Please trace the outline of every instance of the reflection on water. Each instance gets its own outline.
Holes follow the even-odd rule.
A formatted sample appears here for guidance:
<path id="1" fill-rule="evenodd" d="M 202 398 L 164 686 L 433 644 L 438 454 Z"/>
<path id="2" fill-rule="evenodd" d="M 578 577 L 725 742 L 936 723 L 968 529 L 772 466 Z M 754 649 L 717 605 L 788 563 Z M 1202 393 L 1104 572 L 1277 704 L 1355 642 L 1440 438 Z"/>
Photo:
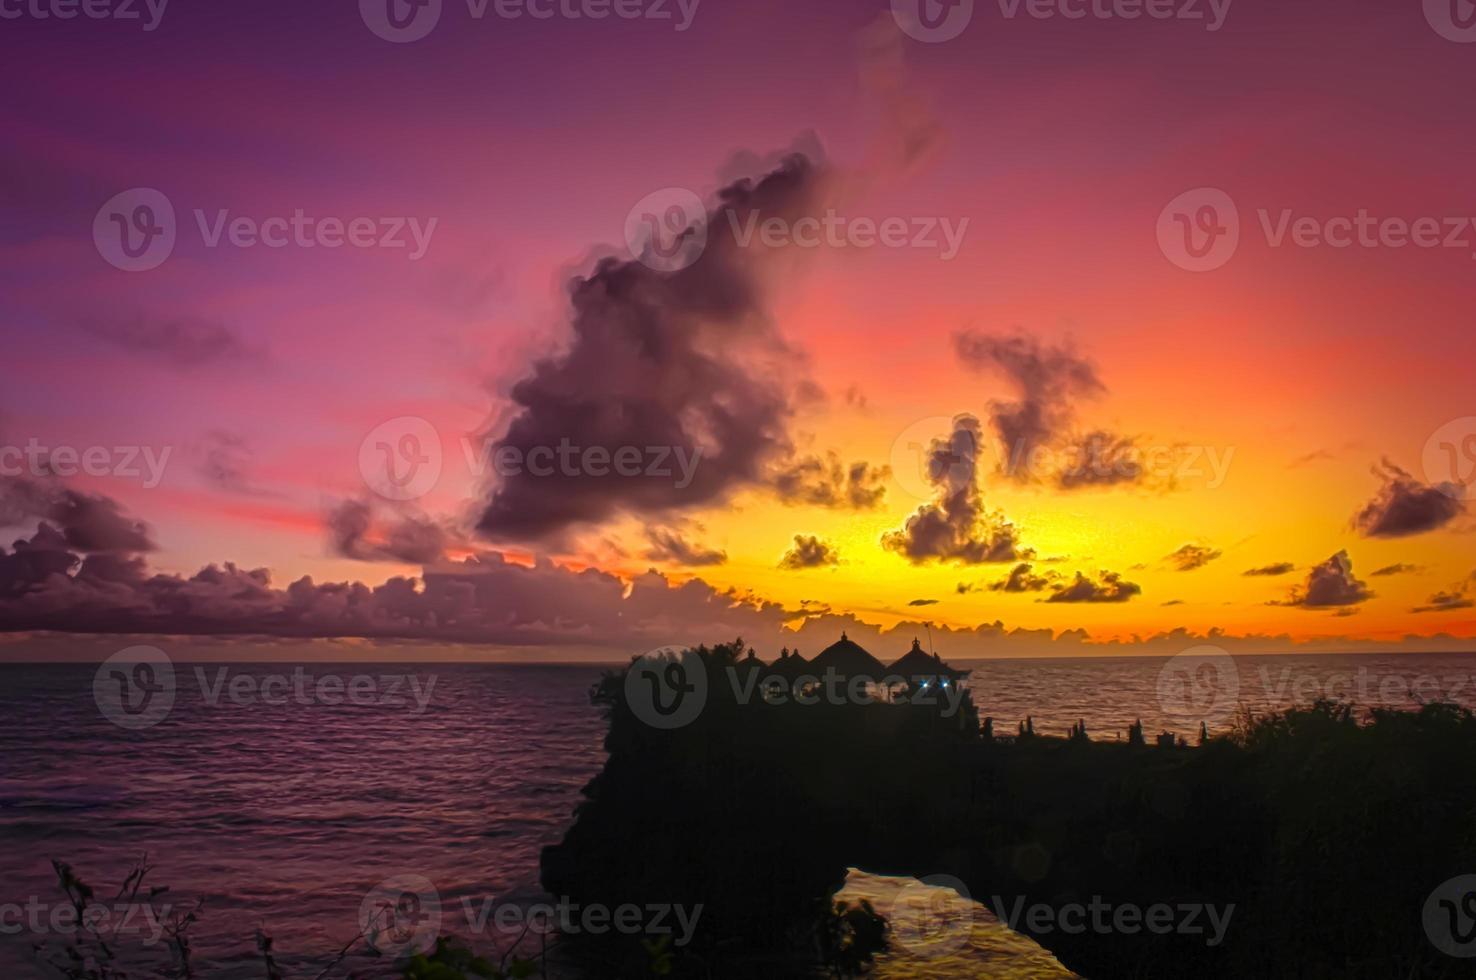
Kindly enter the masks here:
<path id="1" fill-rule="evenodd" d="M 487 901 L 530 901 L 537 897 L 537 852 L 563 835 L 582 787 L 603 763 L 604 724 L 586 695 L 597 668 L 436 665 L 401 667 L 318 664 L 308 668 L 319 676 L 396 671 L 437 677 L 433 696 L 424 712 L 341 704 L 209 701 L 182 665 L 174 708 L 152 728 L 127 732 L 103 719 L 92 698 L 92 666 L 0 666 L 0 757 L 6 764 L 0 787 L 0 869 L 10 901 L 59 898 L 48 857 L 66 860 L 100 892 L 114 890 L 141 854 L 147 852 L 154 883 L 169 885 L 176 902 L 204 897 L 206 912 L 192 932 L 198 956 L 211 965 L 210 976 L 260 976 L 252 932 L 263 923 L 289 976 L 316 974 L 358 930 L 361 904 L 377 885 L 397 875 L 416 875 L 435 883 L 446 930 L 467 935 L 465 910 Z M 28 957 L 28 936 L 0 936 L 0 975 L 16 975 L 15 963 Z M 289 665 L 232 666 L 230 673 L 259 677 L 293 670 Z"/>

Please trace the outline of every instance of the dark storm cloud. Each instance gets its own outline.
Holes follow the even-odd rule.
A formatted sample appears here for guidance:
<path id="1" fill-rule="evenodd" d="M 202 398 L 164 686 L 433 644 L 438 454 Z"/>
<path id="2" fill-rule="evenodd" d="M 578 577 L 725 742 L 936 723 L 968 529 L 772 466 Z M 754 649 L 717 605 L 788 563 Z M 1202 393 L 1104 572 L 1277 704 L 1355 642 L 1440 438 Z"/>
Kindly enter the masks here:
<path id="1" fill-rule="evenodd" d="M 1473 601 L 1472 594 L 1476 589 L 1476 572 L 1473 572 L 1468 578 L 1454 585 L 1448 589 L 1437 592 L 1430 597 L 1427 604 L 1413 608 L 1411 612 L 1420 613 L 1439 612 L 1471 608 L 1476 605 L 1476 601 Z"/>
<path id="2" fill-rule="evenodd" d="M 1424 566 L 1406 563 L 1396 563 L 1394 564 L 1382 567 L 1370 573 L 1370 577 L 1382 577 L 1421 572 Z"/>
<path id="3" fill-rule="evenodd" d="M 1020 563 L 1014 567 L 1006 578 L 989 585 L 990 590 L 1017 593 L 1036 591 L 1043 591 L 1055 580 L 1061 577 L 1055 573 L 1050 571 L 1043 575 L 1034 574 L 1032 563 Z"/>
<path id="4" fill-rule="evenodd" d="M 1222 551 L 1199 545 L 1186 544 L 1165 558 L 1177 571 L 1186 572 L 1199 569 L 1222 556 Z"/>
<path id="5" fill-rule="evenodd" d="M 1384 481 L 1376 496 L 1353 517 L 1353 525 L 1366 537 L 1399 537 L 1413 535 L 1441 528 L 1465 512 L 1465 507 L 1454 486 L 1447 484 L 1431 486 L 1421 483 L 1408 473 L 1386 459 L 1372 471 Z"/>
<path id="6" fill-rule="evenodd" d="M 1260 576 L 1273 577 L 1288 574 L 1296 569 L 1292 562 L 1279 562 L 1246 570 L 1241 574 L 1252 577 Z M 1381 574 L 1374 571 L 1374 575 Z"/>
<path id="7" fill-rule="evenodd" d="M 376 519 L 373 508 L 367 503 L 352 500 L 343 502 L 332 509 L 324 519 L 335 554 L 359 561 L 380 561 L 407 564 L 430 564 L 442 559 L 451 536 L 443 527 L 421 514 L 399 514 L 386 525 Z"/>
<path id="8" fill-rule="evenodd" d="M 888 466 L 875 467 L 863 461 L 846 464 L 832 451 L 822 457 L 815 455 L 791 458 L 778 466 L 771 477 L 772 486 L 781 502 L 793 505 L 810 505 L 836 509 L 866 510 L 879 506 L 885 494 L 885 481 L 891 472 Z"/>
<path id="9" fill-rule="evenodd" d="M 779 563 L 780 569 L 795 570 L 838 565 L 840 560 L 838 552 L 828 543 L 815 536 L 795 534 L 793 546 L 785 552 Z"/>
<path id="10" fill-rule="evenodd" d="M 1106 390 L 1093 365 L 1067 345 L 1050 345 L 1023 334 L 1004 336 L 968 330 L 954 336 L 955 353 L 963 365 L 978 372 L 991 371 L 1003 377 L 1015 391 L 1015 400 L 996 399 L 990 403 L 991 421 L 1004 455 L 1003 472 L 1020 483 L 1039 478 L 1034 461 L 1043 451 L 1065 463 L 1051 475 L 1061 489 L 1080 489 L 1138 482 L 1143 476 L 1134 439 L 1100 429 L 1082 435 L 1074 432 L 1077 400 L 1102 395 Z"/>
<path id="11" fill-rule="evenodd" d="M 1435 593 L 1430 599 L 1428 605 L 1414 607 L 1411 611 L 1415 613 L 1423 613 L 1438 612 L 1470 608 L 1476 605 L 1465 591 L 1443 592 Z"/>
<path id="12" fill-rule="evenodd" d="M 153 319 L 140 316 L 126 320 L 85 320 L 78 325 L 86 333 L 116 349 L 182 369 L 261 362 L 267 358 L 264 348 L 247 342 L 236 329 L 219 322 L 195 317 L 183 317 L 171 319 Z"/>
<path id="13" fill-rule="evenodd" d="M 1273 604 L 1315 609 L 1355 606 L 1374 596 L 1365 583 L 1354 575 L 1352 563 L 1346 550 L 1337 553 L 1324 562 L 1312 568 L 1304 585 L 1294 588 L 1285 601 Z"/>
<path id="14" fill-rule="evenodd" d="M 527 470 L 500 478 L 479 518 L 478 530 L 490 539 L 528 541 L 555 537 L 573 526 L 600 522 L 621 514 L 662 515 L 716 502 L 735 488 L 762 482 L 769 467 L 791 452 L 787 428 L 795 395 L 781 380 L 795 360 L 765 320 L 759 268 L 763 249 L 744 249 L 727 230 L 731 218 L 741 224 L 751 216 L 792 220 L 810 213 L 821 199 L 822 174 L 807 156 L 794 155 L 758 182 L 742 180 L 723 189 L 708 222 L 712 232 L 698 261 L 677 272 L 661 272 L 635 261 L 603 259 L 589 276 L 571 284 L 572 336 L 566 350 L 537 362 L 510 392 L 514 412 L 504 434 L 494 440 L 491 454 L 510 449 L 526 460 L 531 452 L 568 440 L 585 447 L 650 447 L 698 459 L 689 483 L 614 473 L 538 476 Z"/>
<path id="15" fill-rule="evenodd" d="M 915 599 L 909 601 L 907 605 L 910 607 L 924 607 L 938 604 L 939 600 L 933 599 Z"/>
<path id="16" fill-rule="evenodd" d="M 727 561 L 727 552 L 707 548 L 685 539 L 680 532 L 669 528 L 651 528 L 646 532 L 650 546 L 645 553 L 646 559 L 696 567 L 720 565 Z"/>
<path id="17" fill-rule="evenodd" d="M 918 564 L 936 560 L 974 564 L 1010 562 L 1033 556 L 1033 550 L 1021 548 L 1015 527 L 1001 515 L 986 510 L 978 484 L 978 458 L 981 427 L 977 419 L 967 415 L 956 417 L 950 438 L 934 440 L 929 455 L 928 479 L 935 489 L 937 500 L 919 507 L 902 529 L 882 535 L 882 545 Z"/>
<path id="18" fill-rule="evenodd" d="M 1102 571 L 1097 579 L 1090 578 L 1078 571 L 1070 583 L 1062 581 L 1051 586 L 1052 592 L 1044 601 L 1050 603 L 1110 603 L 1125 602 L 1142 592 L 1139 585 L 1124 580 L 1119 572 Z"/>
<path id="19" fill-rule="evenodd" d="M 1137 443 L 1130 437 L 1099 430 L 1070 441 L 1061 451 L 1066 463 L 1056 476 L 1057 485 L 1064 489 L 1113 486 L 1118 484 L 1139 482 L 1144 475 Z"/>
<path id="20" fill-rule="evenodd" d="M 16 540 L 13 553 L 8 553 L 0 545 L 0 599 L 20 595 L 35 583 L 44 582 L 54 576 L 65 577 L 76 565 L 79 556 L 70 553 L 62 535 L 49 525 L 43 523 L 31 540 Z"/>
<path id="21" fill-rule="evenodd" d="M 1023 458 L 1038 447 L 1047 447 L 1068 430 L 1074 418 L 1074 402 L 1077 398 L 1101 394 L 1105 390 L 1092 365 L 1067 347 L 1043 345 L 1038 339 L 1021 334 L 1012 336 L 989 335 L 976 331 L 964 331 L 954 336 L 956 354 L 963 364 L 976 370 L 996 369 L 1016 390 L 1017 400 L 991 402 L 992 424 L 1007 454 Z"/>
<path id="22" fill-rule="evenodd" d="M 0 527 L 18 527 L 39 520 L 47 521 L 71 549 L 86 552 L 134 553 L 152 551 L 156 548 L 147 525 L 124 516 L 120 504 L 108 497 L 73 490 L 52 479 L 35 479 L 27 477 L 0 477 Z"/>

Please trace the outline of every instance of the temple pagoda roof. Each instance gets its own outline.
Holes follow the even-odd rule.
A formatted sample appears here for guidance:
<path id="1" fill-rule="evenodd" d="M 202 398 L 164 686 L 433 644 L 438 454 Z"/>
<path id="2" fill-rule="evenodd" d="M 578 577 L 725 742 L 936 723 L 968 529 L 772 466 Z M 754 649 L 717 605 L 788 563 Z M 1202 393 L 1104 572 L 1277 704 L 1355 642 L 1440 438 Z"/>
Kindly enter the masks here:
<path id="1" fill-rule="evenodd" d="M 899 659 L 887 668 L 888 673 L 902 676 L 910 679 L 916 678 L 944 676 L 957 679 L 968 676 L 970 671 L 951 668 L 935 654 L 930 654 L 921 648 L 919 640 L 914 638 L 911 649 Z"/>
<path id="2" fill-rule="evenodd" d="M 840 640 L 826 648 L 807 665 L 812 673 L 821 674 L 832 667 L 840 676 L 865 676 L 880 680 L 887 670 L 884 664 L 858 644 L 851 640 L 843 633 Z"/>

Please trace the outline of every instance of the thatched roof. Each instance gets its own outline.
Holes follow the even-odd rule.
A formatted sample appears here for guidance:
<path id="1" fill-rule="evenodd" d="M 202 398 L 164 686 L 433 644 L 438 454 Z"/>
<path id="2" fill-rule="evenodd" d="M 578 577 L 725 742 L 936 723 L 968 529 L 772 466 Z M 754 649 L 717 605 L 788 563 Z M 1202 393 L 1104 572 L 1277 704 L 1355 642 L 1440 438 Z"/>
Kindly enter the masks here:
<path id="1" fill-rule="evenodd" d="M 792 654 L 788 648 L 784 648 L 779 659 L 770 664 L 766 672 L 766 676 L 778 676 L 792 681 L 799 676 L 810 671 L 810 663 L 795 650 Z"/>
<path id="2" fill-rule="evenodd" d="M 914 681 L 926 678 L 943 677 L 957 679 L 965 677 L 971 672 L 964 670 L 956 670 L 950 667 L 935 654 L 930 654 L 922 649 L 919 641 L 915 638 L 911 649 L 902 657 L 887 668 L 889 674 L 898 675 Z"/>
<path id="3" fill-rule="evenodd" d="M 845 677 L 863 676 L 880 680 L 886 672 L 885 665 L 859 645 L 852 641 L 843 633 L 841 639 L 824 650 L 809 663 L 809 671 L 822 676 L 826 670 L 833 668 L 838 675 Z"/>
<path id="4" fill-rule="evenodd" d="M 738 660 L 735 666 L 741 671 L 752 671 L 756 670 L 761 671 L 767 670 L 769 665 L 758 658 L 753 648 L 749 647 L 746 657 Z"/>

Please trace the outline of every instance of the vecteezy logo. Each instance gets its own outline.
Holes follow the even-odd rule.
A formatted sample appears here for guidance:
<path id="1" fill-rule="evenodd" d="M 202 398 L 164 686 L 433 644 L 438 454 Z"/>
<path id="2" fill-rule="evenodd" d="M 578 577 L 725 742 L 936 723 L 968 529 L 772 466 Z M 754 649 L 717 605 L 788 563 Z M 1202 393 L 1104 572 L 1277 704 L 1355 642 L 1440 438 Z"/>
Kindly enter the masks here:
<path id="1" fill-rule="evenodd" d="M 360 10 L 363 21 L 376 36 L 393 43 L 407 43 L 417 41 L 427 36 L 437 25 L 442 14 L 443 0 L 360 0 Z"/>
<path id="2" fill-rule="evenodd" d="M 1240 238 L 1240 221 L 1237 208 L 1229 195 L 1219 189 L 1205 187 L 1185 192 L 1169 203 L 1160 214 L 1157 225 L 1157 235 L 1160 251 L 1176 266 L 1191 272 L 1205 272 L 1217 269 L 1228 263 L 1237 250 Z"/>
<path id="3" fill-rule="evenodd" d="M 976 910 L 966 886 L 959 879 L 946 875 L 932 875 L 905 885 L 893 899 L 887 918 L 891 925 L 892 938 L 913 957 L 932 959 L 950 956 L 969 946 L 973 930 Z"/>
<path id="4" fill-rule="evenodd" d="M 654 728 L 668 730 L 684 727 L 696 719 L 705 705 L 708 692 L 708 680 L 705 667 L 696 653 L 686 652 L 677 647 L 663 647 L 641 655 L 628 668 L 625 680 L 625 696 L 630 709 L 640 721 Z"/>
<path id="5" fill-rule="evenodd" d="M 708 239 L 707 215 L 702 200 L 692 191 L 682 188 L 665 188 L 642 199 L 628 214 L 624 228 L 626 244 L 632 257 L 657 271 L 674 272 L 694 264 L 705 250 Z"/>
<path id="6" fill-rule="evenodd" d="M 435 428 L 426 420 L 418 417 L 404 416 L 385 422 L 370 432 L 361 443 L 359 454 L 360 473 L 366 484 L 374 493 L 389 500 L 406 501 L 418 498 L 430 492 L 438 482 L 443 462 L 441 441 Z"/>
<path id="7" fill-rule="evenodd" d="M 1436 32 L 1448 40 L 1458 43 L 1469 43 L 1476 42 L 1476 4 L 1469 0 L 1424 0 L 1423 4 L 1426 20 Z"/>
<path id="8" fill-rule="evenodd" d="M 1423 908 L 1422 919 L 1427 937 L 1442 952 L 1452 957 L 1465 958 L 1476 957 L 1476 874 L 1468 874 L 1449 879 L 1434 890 L 1428 898 Z"/>
<path id="9" fill-rule="evenodd" d="M 175 700 L 176 682 L 171 659 L 160 649 L 149 646 L 135 646 L 117 652 L 102 663 L 95 673 L 93 681 L 94 700 L 103 716 L 119 727 L 136 730 L 152 727 L 165 719 L 172 709 Z"/>
<path id="10" fill-rule="evenodd" d="M 893 16 L 899 27 L 909 36 L 916 40 L 928 43 L 944 42 L 958 37 L 971 22 L 974 11 L 974 0 L 892 0 L 891 5 Z"/>
<path id="11" fill-rule="evenodd" d="M 1173 719 L 1214 725 L 1223 724 L 1231 718 L 1239 696 L 1239 676 L 1233 657 L 1222 648 L 1210 645 L 1200 645 L 1189 649 L 1169 659 L 1160 672 L 1157 681 L 1157 695 L 1161 710 Z"/>
<path id="12" fill-rule="evenodd" d="M 381 954 L 395 958 L 433 950 L 440 932 L 442 914 L 439 895 L 431 880 L 419 875 L 401 874 L 384 880 L 374 887 L 361 902 L 359 913 L 360 933 L 370 947 Z"/>
<path id="13" fill-rule="evenodd" d="M 94 243 L 100 255 L 113 266 L 127 272 L 140 272 L 154 269 L 168 259 L 175 246 L 177 230 L 174 209 L 169 199 L 160 191 L 150 188 L 135 188 L 113 196 L 96 214 L 93 226 Z"/>
<path id="14" fill-rule="evenodd" d="M 1476 417 L 1465 417 L 1451 421 L 1432 434 L 1424 448 L 1422 462 L 1426 479 L 1444 494 L 1463 500 L 1476 499 Z"/>

